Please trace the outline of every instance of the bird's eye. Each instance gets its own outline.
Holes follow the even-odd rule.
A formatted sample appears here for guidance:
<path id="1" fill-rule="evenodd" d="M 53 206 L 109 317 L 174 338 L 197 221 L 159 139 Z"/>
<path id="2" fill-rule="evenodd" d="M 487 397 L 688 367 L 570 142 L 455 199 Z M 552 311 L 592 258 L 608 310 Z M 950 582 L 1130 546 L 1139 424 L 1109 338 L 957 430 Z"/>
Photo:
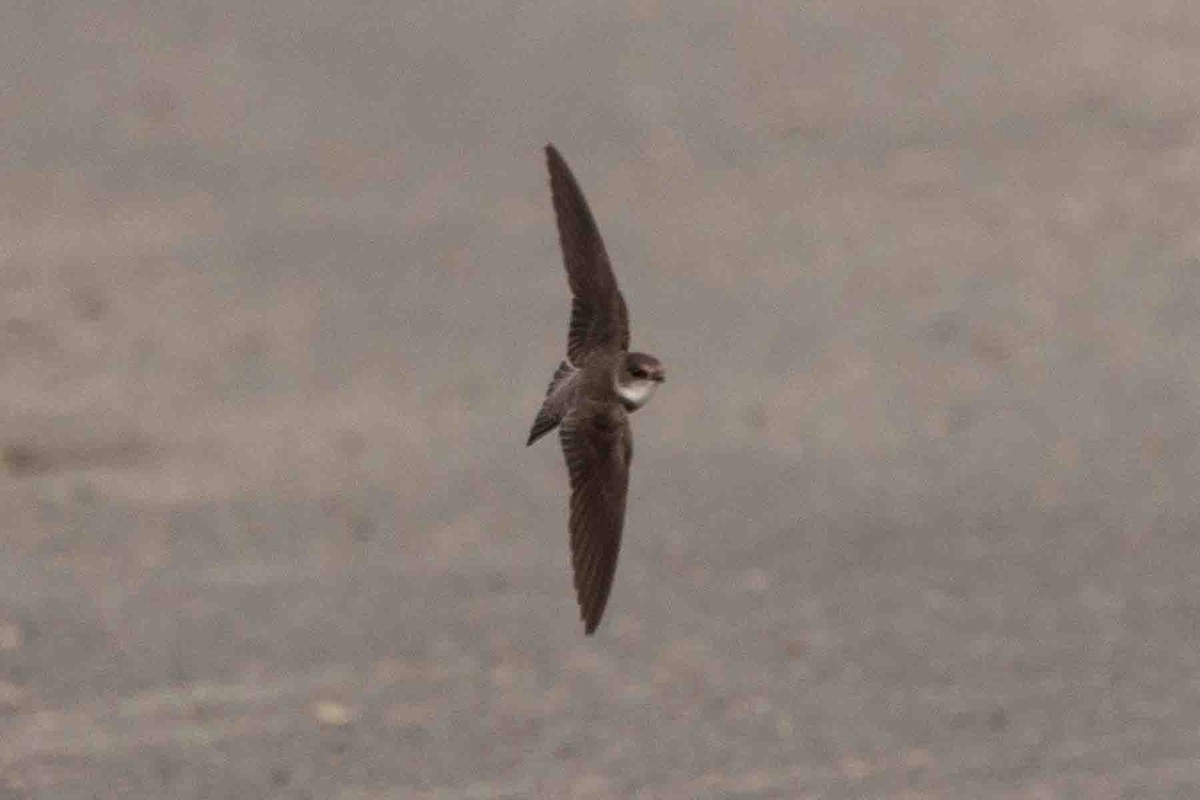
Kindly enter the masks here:
<path id="1" fill-rule="evenodd" d="M 635 368 L 631 370 L 631 374 L 635 377 L 640 378 L 646 377 L 646 373 L 643 369 L 639 368 Z"/>

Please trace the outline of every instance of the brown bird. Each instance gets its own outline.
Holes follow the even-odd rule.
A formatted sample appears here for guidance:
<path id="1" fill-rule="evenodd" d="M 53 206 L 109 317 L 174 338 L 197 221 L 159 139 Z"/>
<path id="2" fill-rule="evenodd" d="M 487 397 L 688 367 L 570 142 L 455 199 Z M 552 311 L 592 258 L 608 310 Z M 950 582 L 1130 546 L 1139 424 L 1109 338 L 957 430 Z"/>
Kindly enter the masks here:
<path id="1" fill-rule="evenodd" d="M 575 589 L 586 634 L 591 635 L 599 624 L 610 594 L 620 546 L 633 448 L 628 415 L 646 403 L 665 378 L 664 366 L 652 355 L 628 351 L 630 341 L 628 312 L 594 218 L 570 169 L 552 144 L 545 148 L 563 260 L 573 298 L 566 357 L 555 372 L 527 440 L 529 446 L 558 425 L 572 490 L 569 523 Z"/>

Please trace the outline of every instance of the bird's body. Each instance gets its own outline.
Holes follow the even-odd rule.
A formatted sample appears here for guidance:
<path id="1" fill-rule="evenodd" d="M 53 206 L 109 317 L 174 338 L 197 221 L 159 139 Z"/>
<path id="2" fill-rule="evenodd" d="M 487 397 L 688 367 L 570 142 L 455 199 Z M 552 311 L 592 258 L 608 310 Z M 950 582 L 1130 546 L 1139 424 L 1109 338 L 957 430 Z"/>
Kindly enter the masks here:
<path id="1" fill-rule="evenodd" d="M 623 527 L 630 464 L 633 451 L 629 415 L 646 402 L 666 376 L 660 362 L 651 355 L 629 352 L 628 312 L 594 220 L 575 179 L 556 149 L 550 144 L 546 153 L 560 242 L 573 301 L 566 358 L 556 370 L 526 444 L 531 444 L 558 426 L 572 488 L 569 528 L 577 597 L 587 634 L 593 633 L 604 612 L 614 576 Z"/>

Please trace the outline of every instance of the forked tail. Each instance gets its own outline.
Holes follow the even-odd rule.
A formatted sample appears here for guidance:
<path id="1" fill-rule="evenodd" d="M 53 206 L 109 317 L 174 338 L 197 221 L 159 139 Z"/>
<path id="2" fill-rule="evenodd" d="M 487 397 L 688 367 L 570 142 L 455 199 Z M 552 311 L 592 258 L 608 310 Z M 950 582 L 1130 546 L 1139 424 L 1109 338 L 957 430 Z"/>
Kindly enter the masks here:
<path id="1" fill-rule="evenodd" d="M 558 426 L 566 410 L 562 391 L 558 391 L 563 384 L 569 381 L 577 370 L 564 359 L 557 368 L 547 389 L 545 400 L 533 424 L 527 442 L 527 446 L 531 445 L 543 436 Z"/>

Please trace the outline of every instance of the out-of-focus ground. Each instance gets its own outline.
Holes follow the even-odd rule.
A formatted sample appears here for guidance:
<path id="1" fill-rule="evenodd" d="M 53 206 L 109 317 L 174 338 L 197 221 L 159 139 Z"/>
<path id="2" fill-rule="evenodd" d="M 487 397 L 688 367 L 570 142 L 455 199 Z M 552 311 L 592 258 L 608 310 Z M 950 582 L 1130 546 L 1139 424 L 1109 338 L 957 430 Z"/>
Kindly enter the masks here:
<path id="1" fill-rule="evenodd" d="M 1200 450 L 1200 6 L 1184 2 L 695 4 L 681 0 L 587 9 L 573 4 L 18 4 L 6 10 L 0 38 L 0 783 L 18 797 L 106 797 L 1179 798 L 1200 796 Z M 590 198 L 632 308 L 635 346 L 663 357 L 671 380 L 635 422 L 637 445 L 624 550 L 608 615 L 596 638 L 583 638 L 572 595 L 565 528 L 566 474 L 553 439 L 526 451 L 525 434 L 563 346 L 568 308 L 540 148 L 551 139 L 566 153 Z"/>

